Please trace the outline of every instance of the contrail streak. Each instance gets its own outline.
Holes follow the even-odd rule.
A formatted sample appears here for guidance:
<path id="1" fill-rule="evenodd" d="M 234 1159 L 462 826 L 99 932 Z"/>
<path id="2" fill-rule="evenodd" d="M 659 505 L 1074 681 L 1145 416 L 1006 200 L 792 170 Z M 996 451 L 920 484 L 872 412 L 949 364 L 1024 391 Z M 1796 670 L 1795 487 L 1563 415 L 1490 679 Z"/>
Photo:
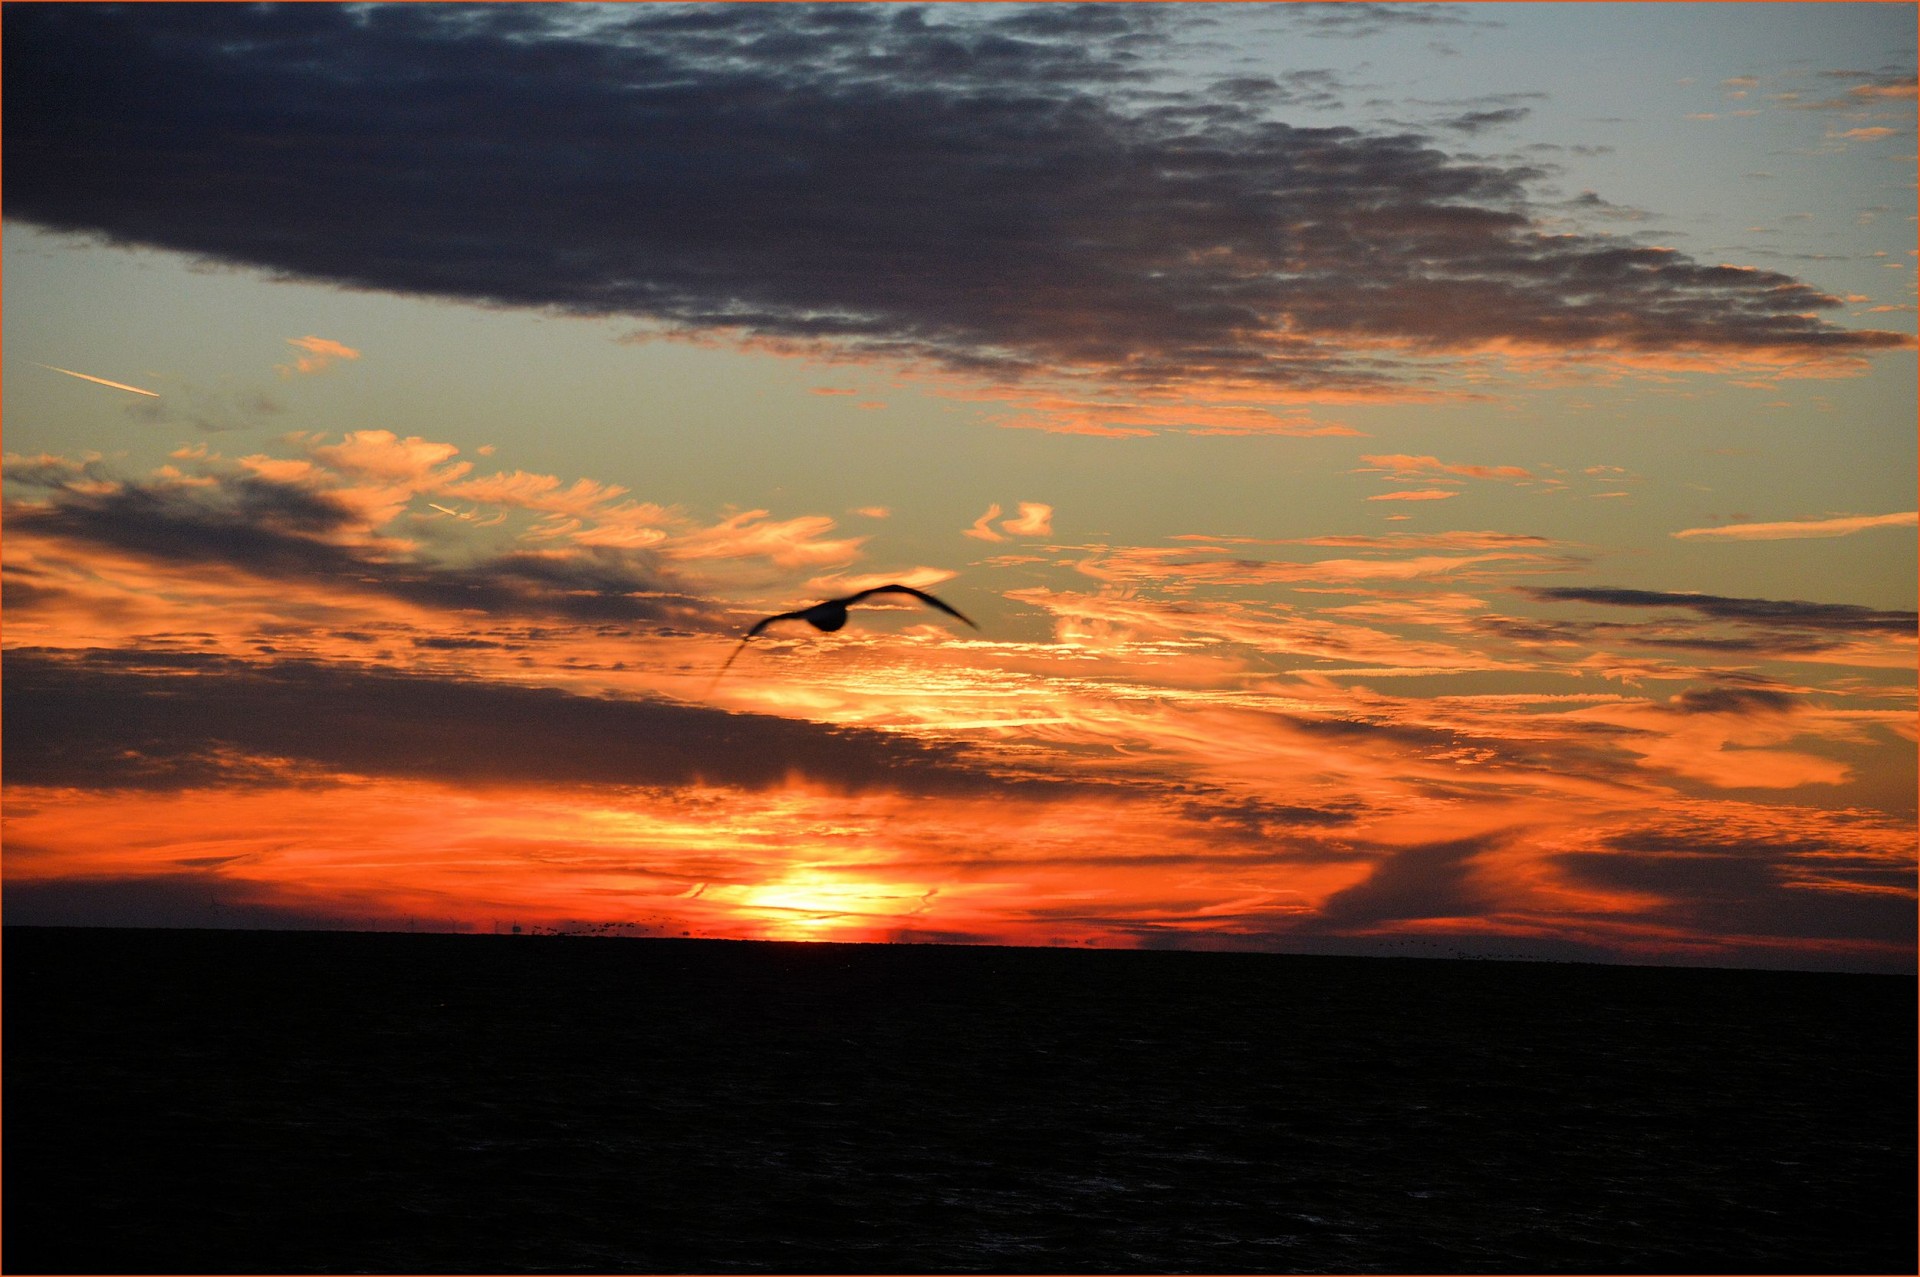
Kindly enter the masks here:
<path id="1" fill-rule="evenodd" d="M 54 371 L 114 388 L 150 397 L 161 397 L 159 393 L 75 371 L 39 363 L 38 366 Z"/>

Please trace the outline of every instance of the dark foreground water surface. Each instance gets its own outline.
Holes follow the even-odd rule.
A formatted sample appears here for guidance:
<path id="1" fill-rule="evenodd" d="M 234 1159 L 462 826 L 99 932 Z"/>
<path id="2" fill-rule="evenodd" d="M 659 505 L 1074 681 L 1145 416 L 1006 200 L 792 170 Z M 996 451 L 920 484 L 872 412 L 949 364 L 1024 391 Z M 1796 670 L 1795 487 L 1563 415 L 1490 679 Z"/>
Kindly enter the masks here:
<path id="1" fill-rule="evenodd" d="M 1334 1272 L 1915 1272 L 1915 982 L 1911 977 L 1252 955 L 375 934 L 5 929 L 4 1269 L 23 1272 Z"/>

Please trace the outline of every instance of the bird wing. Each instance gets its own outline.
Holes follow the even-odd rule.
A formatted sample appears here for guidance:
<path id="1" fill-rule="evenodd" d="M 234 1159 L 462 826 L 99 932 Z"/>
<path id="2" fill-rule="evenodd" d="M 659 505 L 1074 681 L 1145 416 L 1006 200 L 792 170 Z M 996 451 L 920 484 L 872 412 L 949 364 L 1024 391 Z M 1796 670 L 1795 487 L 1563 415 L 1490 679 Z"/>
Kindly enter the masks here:
<path id="1" fill-rule="evenodd" d="M 767 617 L 755 623 L 747 632 L 741 641 L 743 643 L 760 634 L 769 626 L 777 621 L 806 619 L 808 610 L 801 610 Z"/>
<path id="2" fill-rule="evenodd" d="M 724 674 L 747 644 L 752 634 L 742 638 L 730 653 L 726 660 L 714 677 L 713 683 L 717 683 L 720 677 Z M 712 684 L 709 684 L 708 690 L 712 691 Z"/>
<path id="3" fill-rule="evenodd" d="M 805 613 L 803 611 L 785 613 L 767 617 L 755 623 L 739 641 L 714 677 L 715 684 L 727 670 L 752 638 L 757 636 L 773 623 L 784 620 L 797 619 L 805 619 Z"/>
<path id="4" fill-rule="evenodd" d="M 873 595 L 893 593 L 909 595 L 958 619 L 973 628 L 979 628 L 976 623 L 954 608 L 932 595 L 911 587 L 898 584 L 890 584 L 861 591 L 840 601 L 849 605 L 863 600 Z"/>

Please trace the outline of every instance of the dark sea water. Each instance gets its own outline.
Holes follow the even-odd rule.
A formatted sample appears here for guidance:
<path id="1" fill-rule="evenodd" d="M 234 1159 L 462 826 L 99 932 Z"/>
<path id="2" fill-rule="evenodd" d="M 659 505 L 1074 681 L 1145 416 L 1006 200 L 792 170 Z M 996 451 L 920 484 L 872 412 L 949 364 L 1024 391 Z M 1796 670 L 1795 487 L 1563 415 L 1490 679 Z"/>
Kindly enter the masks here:
<path id="1" fill-rule="evenodd" d="M 3 1265 L 8 1272 L 1202 1273 L 1915 1272 L 1915 980 L 1910 977 L 1222 954 L 373 934 L 5 929 Z"/>

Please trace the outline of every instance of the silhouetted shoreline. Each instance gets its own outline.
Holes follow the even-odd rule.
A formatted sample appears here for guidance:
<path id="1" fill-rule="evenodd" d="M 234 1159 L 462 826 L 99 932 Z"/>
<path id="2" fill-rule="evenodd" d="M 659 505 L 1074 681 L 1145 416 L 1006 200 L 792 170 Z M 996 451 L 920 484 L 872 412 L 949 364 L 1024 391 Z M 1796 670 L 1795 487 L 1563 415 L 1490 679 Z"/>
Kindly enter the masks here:
<path id="1" fill-rule="evenodd" d="M 6 928 L 5 1265 L 8 1272 L 1131 1272 L 1902 1272 L 1915 1268 L 1915 980 L 1910 976 L 1188 952 L 533 937 L 394 933 L 89 930 Z"/>

